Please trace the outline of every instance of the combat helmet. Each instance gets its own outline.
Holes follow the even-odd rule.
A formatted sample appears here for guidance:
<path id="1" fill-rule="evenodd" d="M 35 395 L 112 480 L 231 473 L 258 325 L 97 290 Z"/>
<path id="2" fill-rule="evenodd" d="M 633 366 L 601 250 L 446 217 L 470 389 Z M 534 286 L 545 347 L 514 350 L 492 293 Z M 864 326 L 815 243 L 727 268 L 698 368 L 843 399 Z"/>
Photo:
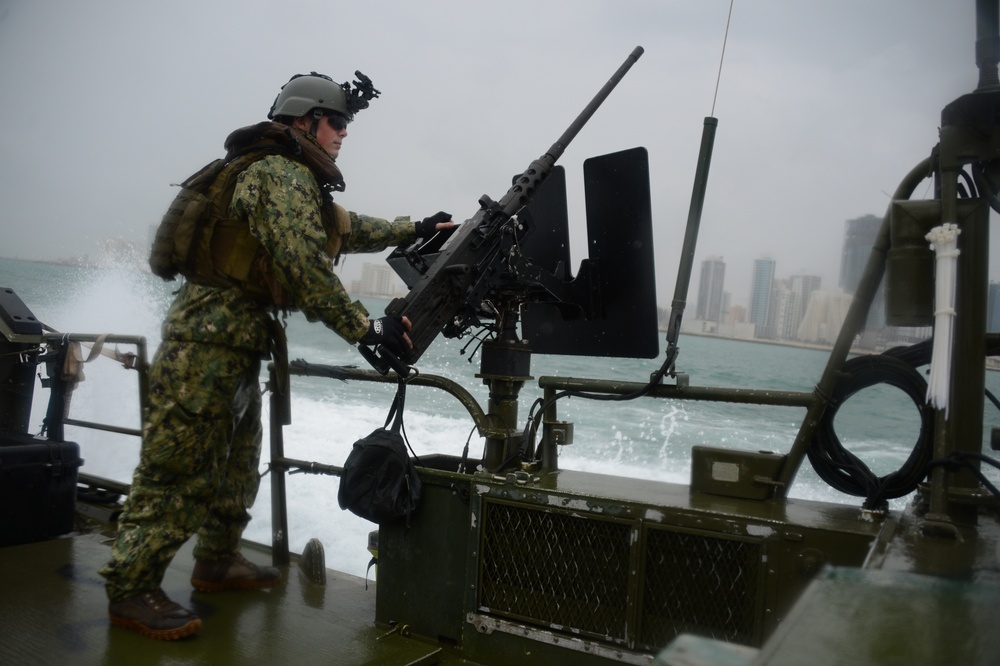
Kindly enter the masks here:
<path id="1" fill-rule="evenodd" d="M 300 117 L 312 112 L 317 116 L 335 112 L 352 121 L 356 111 L 367 108 L 369 100 L 379 96 L 380 92 L 372 87 L 371 80 L 359 72 L 355 72 L 360 80 L 354 82 L 355 87 L 352 91 L 350 83 L 337 83 L 329 77 L 313 71 L 308 74 L 296 74 L 282 87 L 268 114 L 268 118 L 273 120 L 279 117 Z"/>

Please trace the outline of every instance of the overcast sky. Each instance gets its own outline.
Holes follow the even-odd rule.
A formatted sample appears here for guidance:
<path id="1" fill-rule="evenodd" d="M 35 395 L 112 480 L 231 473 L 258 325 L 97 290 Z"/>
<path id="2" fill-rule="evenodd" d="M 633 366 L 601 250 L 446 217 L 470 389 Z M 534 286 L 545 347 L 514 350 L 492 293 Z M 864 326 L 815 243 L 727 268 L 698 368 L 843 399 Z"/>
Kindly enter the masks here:
<path id="1" fill-rule="evenodd" d="M 293 74 L 314 70 L 345 81 L 362 70 L 384 94 L 352 124 L 339 160 L 348 188 L 337 199 L 349 209 L 390 218 L 404 213 L 422 218 L 443 208 L 459 219 L 471 218 L 481 194 L 502 197 L 512 177 L 549 148 L 637 44 L 646 52 L 560 159 L 570 182 L 574 266 L 585 256 L 581 162 L 592 156 L 644 145 L 649 150 L 659 303 L 670 305 L 703 124 L 712 107 L 730 2 L 726 0 L 341 1 L 205 0 L 0 0 L 0 68 L 5 122 L 0 125 L 0 256 L 42 260 L 97 253 L 102 238 L 118 237 L 145 242 L 175 192 L 171 186 L 223 152 L 224 136 L 237 127 L 263 120 L 280 86 Z M 804 270 L 821 274 L 824 286 L 836 286 L 845 220 L 869 214 L 883 215 L 898 181 L 935 146 L 941 107 L 976 87 L 974 1 L 930 0 L 736 0 L 714 114 L 719 123 L 689 302 L 696 298 L 698 266 L 706 256 L 721 255 L 727 261 L 726 286 L 736 304 L 747 304 L 753 259 L 767 253 L 776 259 L 778 278 Z M 356 272 L 365 259 L 352 257 L 346 268 Z"/>

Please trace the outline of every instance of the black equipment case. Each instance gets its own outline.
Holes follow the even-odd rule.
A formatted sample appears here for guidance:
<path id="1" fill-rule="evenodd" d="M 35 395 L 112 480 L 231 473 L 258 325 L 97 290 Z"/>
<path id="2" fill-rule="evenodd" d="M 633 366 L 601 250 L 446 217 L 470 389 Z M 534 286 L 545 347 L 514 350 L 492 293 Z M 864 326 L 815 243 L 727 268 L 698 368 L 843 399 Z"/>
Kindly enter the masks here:
<path id="1" fill-rule="evenodd" d="M 82 463 L 78 443 L 54 441 L 16 432 L 0 431 L 0 546 L 38 541 L 73 531 L 78 472 Z"/>

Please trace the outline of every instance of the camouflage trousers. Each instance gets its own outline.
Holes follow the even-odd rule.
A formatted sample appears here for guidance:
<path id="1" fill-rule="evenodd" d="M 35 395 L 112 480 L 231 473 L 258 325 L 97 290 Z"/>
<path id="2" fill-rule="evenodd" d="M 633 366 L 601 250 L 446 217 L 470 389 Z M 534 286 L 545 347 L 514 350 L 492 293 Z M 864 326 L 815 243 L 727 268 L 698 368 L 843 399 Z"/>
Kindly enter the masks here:
<path id="1" fill-rule="evenodd" d="M 198 559 L 223 559 L 237 552 L 242 533 L 251 518 L 248 511 L 255 499 L 260 479 L 258 471 L 262 435 L 260 422 L 261 396 L 259 385 L 260 355 L 209 344 L 163 341 L 150 368 L 148 412 L 144 426 L 142 450 L 129 495 L 125 503 L 110 561 L 100 570 L 111 602 L 160 587 L 165 571 L 179 548 L 195 533 L 199 536 L 193 554 Z"/>

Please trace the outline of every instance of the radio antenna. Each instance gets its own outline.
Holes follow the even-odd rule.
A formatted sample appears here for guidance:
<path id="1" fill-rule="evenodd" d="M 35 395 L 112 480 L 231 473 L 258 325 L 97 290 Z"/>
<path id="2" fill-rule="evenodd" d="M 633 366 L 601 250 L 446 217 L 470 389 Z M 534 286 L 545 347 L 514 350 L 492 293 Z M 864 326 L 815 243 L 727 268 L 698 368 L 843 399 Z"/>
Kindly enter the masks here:
<path id="1" fill-rule="evenodd" d="M 717 80 L 714 94 L 711 112 L 711 116 L 715 117 L 715 109 L 721 77 L 729 29 L 731 21 L 732 11 L 735 0 L 731 0 L 729 11 L 727 17 L 727 21 L 719 67 L 717 76 Z"/>

